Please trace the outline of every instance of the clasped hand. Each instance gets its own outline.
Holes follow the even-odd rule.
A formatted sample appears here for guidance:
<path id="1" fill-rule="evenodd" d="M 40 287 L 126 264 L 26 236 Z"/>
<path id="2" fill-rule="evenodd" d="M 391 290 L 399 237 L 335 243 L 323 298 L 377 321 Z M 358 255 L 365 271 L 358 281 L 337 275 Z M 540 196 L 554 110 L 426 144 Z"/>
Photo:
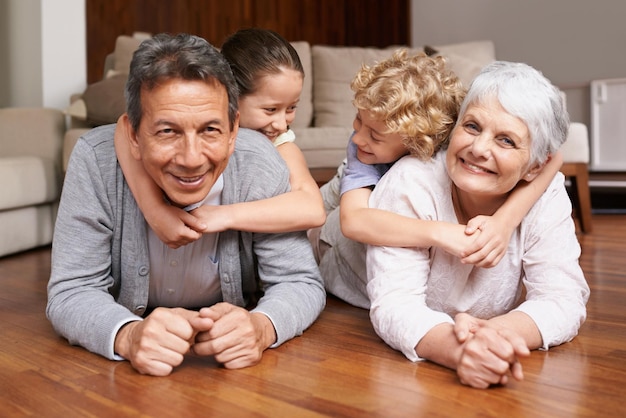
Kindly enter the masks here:
<path id="1" fill-rule="evenodd" d="M 134 368 L 142 374 L 161 376 L 169 375 L 175 367 L 181 364 L 186 354 L 191 353 L 201 356 L 211 356 L 228 368 L 241 368 L 255 365 L 261 360 L 263 351 L 275 341 L 275 334 L 272 324 L 264 314 L 252 313 L 242 308 L 226 303 L 220 303 L 210 307 L 202 309 L 198 312 L 180 308 L 156 308 L 145 320 L 132 322 L 126 325 L 118 332 L 115 342 L 116 353 L 129 360 Z"/>
<path id="2" fill-rule="evenodd" d="M 523 372 L 519 357 L 526 357 L 531 354 L 524 339 L 514 331 L 503 327 L 495 327 L 489 321 L 479 319 L 465 313 L 455 315 L 455 322 L 454 331 L 458 341 L 461 345 L 461 355 L 457 365 L 457 374 L 462 384 L 478 388 L 486 388 L 493 384 L 507 384 L 509 375 L 518 380 L 523 380 Z"/>

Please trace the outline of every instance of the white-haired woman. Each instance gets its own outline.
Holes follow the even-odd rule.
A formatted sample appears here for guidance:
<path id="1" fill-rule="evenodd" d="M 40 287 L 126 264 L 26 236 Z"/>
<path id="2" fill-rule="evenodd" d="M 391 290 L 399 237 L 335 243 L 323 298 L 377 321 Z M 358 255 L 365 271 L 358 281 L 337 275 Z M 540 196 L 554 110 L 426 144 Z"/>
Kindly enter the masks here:
<path id="1" fill-rule="evenodd" d="M 398 248 L 369 246 L 367 255 L 368 293 L 371 303 L 370 317 L 377 333 L 391 346 L 401 351 L 412 361 L 426 359 L 456 370 L 462 383 L 476 387 L 507 383 L 509 374 L 520 380 L 523 376 L 518 357 L 528 355 L 530 350 L 558 345 L 574 338 L 585 319 L 589 289 L 578 261 L 580 253 L 563 176 L 559 173 L 513 234 L 506 255 L 496 267 L 487 269 L 465 264 L 438 248 Z M 569 120 L 558 90 L 539 72 L 526 64 L 497 62 L 486 67 L 473 82 L 464 101 L 447 150 L 442 151 L 429 163 L 409 156 L 399 160 L 383 178 L 371 195 L 370 206 L 417 218 L 464 223 L 478 215 L 491 215 L 503 204 L 511 191 L 519 181 L 531 182 L 566 139 Z"/>

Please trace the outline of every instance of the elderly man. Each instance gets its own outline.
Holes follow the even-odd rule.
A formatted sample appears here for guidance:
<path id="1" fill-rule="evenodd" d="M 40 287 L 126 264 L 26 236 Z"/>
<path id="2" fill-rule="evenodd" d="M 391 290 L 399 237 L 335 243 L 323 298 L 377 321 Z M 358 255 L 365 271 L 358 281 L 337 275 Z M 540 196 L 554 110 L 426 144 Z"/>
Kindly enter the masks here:
<path id="1" fill-rule="evenodd" d="M 168 375 L 190 351 L 200 356 L 211 356 L 229 368 L 247 367 L 260 361 L 265 348 L 274 347 L 300 334 L 317 318 L 326 300 L 321 278 L 305 233 L 260 234 L 232 231 L 206 235 L 192 243 L 174 250 L 161 242 L 147 224 L 126 182 L 116 158 L 113 139 L 114 125 L 93 129 L 76 143 L 67 172 L 52 246 L 52 271 L 48 289 L 47 314 L 56 331 L 71 342 L 110 359 L 127 359 L 141 374 Z M 253 131 L 238 129 L 237 88 L 228 64 L 216 49 L 199 37 L 159 35 L 142 43 L 134 55 L 126 90 L 128 121 L 131 127 L 131 150 L 171 204 L 188 209 L 204 204 L 227 204 L 261 199 L 289 191 L 289 172 L 270 142 Z"/>

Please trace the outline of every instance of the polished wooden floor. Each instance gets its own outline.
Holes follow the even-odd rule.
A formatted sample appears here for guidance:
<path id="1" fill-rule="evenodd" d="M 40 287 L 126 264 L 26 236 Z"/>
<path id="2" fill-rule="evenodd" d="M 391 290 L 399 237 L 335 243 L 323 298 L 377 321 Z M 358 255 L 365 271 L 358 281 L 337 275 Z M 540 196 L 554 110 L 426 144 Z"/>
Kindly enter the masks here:
<path id="1" fill-rule="evenodd" d="M 626 416 L 626 215 L 593 215 L 593 233 L 579 236 L 583 249 L 581 261 L 592 291 L 588 307 L 588 319 L 575 341 L 544 352 L 537 351 L 523 361 L 525 380 L 486 390 L 477 390 L 460 385 L 454 372 L 427 362 L 413 364 L 380 341 L 371 328 L 366 311 L 351 307 L 331 298 L 319 320 L 302 336 L 266 353 L 261 365 L 241 370 L 225 370 L 210 360 L 190 357 L 169 377 L 158 378 L 139 375 L 125 362 L 112 362 L 69 344 L 54 333 L 44 314 L 50 257 L 49 247 L 0 259 L 0 417 L 34 416 L 39 417 L 182 417 L 235 416 L 308 417 L 321 416 L 344 417 L 472 416 L 535 417 L 593 417 Z"/>

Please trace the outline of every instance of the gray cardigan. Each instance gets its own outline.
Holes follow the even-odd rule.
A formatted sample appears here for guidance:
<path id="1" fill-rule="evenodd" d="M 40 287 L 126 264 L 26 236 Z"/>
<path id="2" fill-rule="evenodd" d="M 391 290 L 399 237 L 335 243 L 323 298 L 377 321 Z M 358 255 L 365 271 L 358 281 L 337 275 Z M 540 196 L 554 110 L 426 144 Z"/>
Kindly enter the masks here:
<path id="1" fill-rule="evenodd" d="M 70 342 L 111 359 L 115 358 L 113 350 L 115 330 L 123 323 L 139 318 L 145 311 L 148 303 L 150 273 L 146 222 L 124 178 L 116 158 L 113 139 L 114 124 L 88 131 L 77 143 L 71 156 L 62 192 L 52 247 L 52 267 L 48 290 L 48 303 L 46 313 L 55 330 Z M 235 231 L 220 232 L 218 248 L 221 287 L 224 301 L 243 307 L 254 301 L 254 297 L 260 290 L 264 292 L 253 310 L 265 313 L 274 324 L 277 335 L 276 346 L 302 333 L 319 315 L 325 304 L 325 294 L 321 277 L 305 233 L 260 234 Z M 223 204 L 263 199 L 289 191 L 289 173 L 284 163 L 269 141 L 254 131 L 240 128 L 235 150 L 224 173 Z"/>

